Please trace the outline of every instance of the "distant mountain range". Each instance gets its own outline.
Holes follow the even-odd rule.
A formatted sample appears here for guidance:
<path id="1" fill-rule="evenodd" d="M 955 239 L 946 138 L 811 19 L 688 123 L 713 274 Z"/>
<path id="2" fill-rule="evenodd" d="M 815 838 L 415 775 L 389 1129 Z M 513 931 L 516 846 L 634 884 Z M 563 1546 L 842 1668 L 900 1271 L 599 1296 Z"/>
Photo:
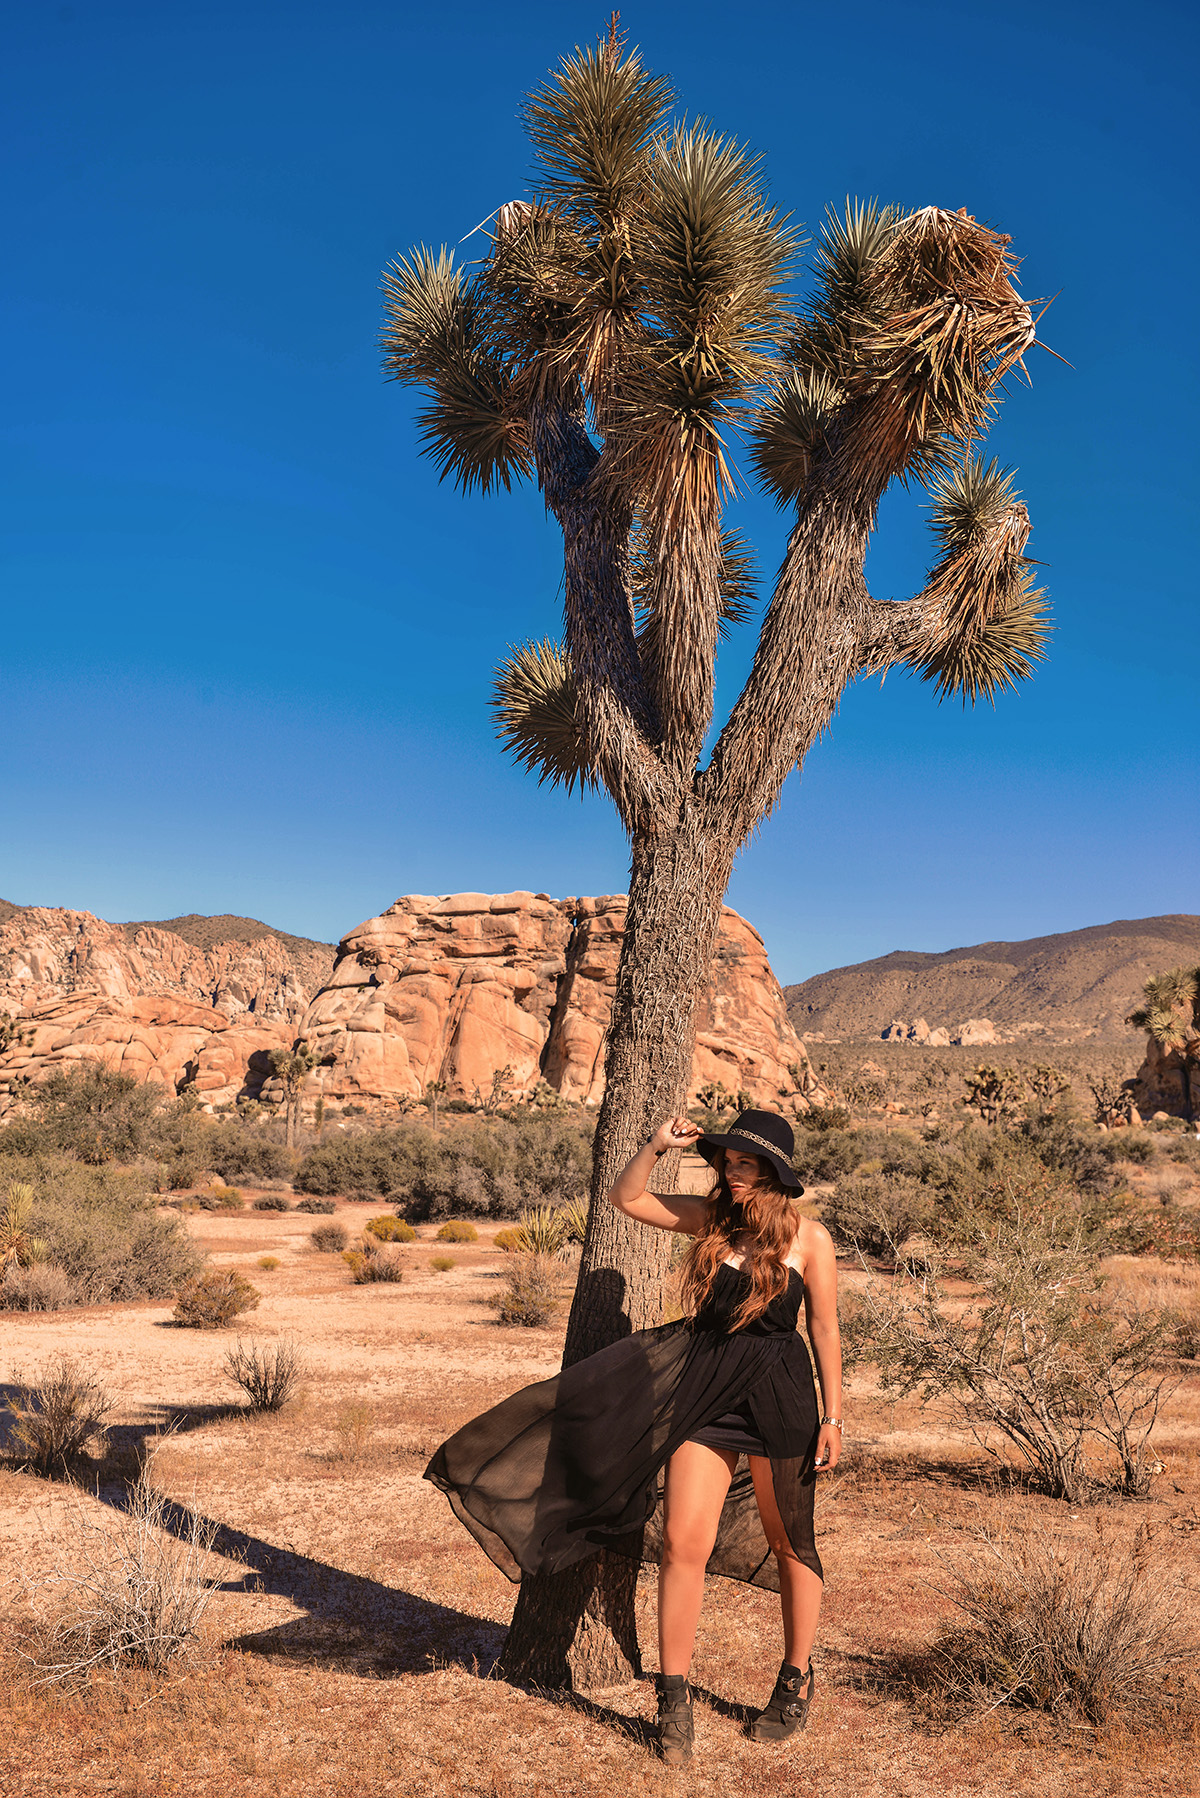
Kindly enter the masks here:
<path id="1" fill-rule="evenodd" d="M 989 1018 L 1003 1035 L 1039 1036 L 1058 1041 L 1107 1040 L 1128 1042 L 1130 1033 L 1124 1017 L 1140 1002 L 1146 979 L 1182 964 L 1200 965 L 1200 915 L 1177 914 L 1105 924 L 1016 942 L 990 942 L 933 953 L 900 950 L 866 962 L 829 971 L 784 989 L 791 1021 L 799 1034 L 820 1034 L 827 1038 L 878 1038 L 894 1022 L 924 1019 L 931 1029 L 954 1029 L 969 1019 Z"/>

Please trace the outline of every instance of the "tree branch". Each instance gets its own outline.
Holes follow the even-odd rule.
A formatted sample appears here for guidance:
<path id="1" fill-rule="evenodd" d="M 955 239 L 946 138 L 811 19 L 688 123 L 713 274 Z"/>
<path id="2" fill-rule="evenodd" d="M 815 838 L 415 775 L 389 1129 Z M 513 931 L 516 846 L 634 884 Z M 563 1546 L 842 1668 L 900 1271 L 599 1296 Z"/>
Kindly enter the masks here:
<path id="1" fill-rule="evenodd" d="M 629 534 L 633 515 L 628 504 L 592 479 L 600 457 L 579 415 L 562 403 L 535 404 L 530 417 L 530 433 L 539 480 L 548 506 L 562 528 L 564 543 L 564 615 L 567 647 L 575 677 L 582 727 L 591 764 L 611 795 L 626 826 L 630 831 L 648 807 L 658 807 L 674 786 L 653 747 L 658 729 L 637 649 L 629 581 Z"/>

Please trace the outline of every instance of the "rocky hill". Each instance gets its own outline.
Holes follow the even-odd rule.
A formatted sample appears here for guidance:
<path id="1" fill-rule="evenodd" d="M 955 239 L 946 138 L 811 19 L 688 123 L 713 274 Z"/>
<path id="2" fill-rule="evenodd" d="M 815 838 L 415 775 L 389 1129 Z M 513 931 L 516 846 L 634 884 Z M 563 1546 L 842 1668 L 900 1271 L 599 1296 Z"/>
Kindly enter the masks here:
<path id="1" fill-rule="evenodd" d="M 52 1069 L 89 1057 L 177 1092 L 188 1086 L 209 1106 L 278 1095 L 270 1053 L 302 1035 L 331 1058 L 308 1079 L 308 1095 L 378 1110 L 402 1108 L 436 1081 L 447 1099 L 487 1097 L 500 1069 L 509 1095 L 527 1093 L 542 1080 L 568 1098 L 594 1103 L 603 1089 L 603 1054 L 624 920 L 625 896 L 558 900 L 523 892 L 501 895 L 408 896 L 346 935 L 337 950 L 236 917 L 111 924 L 84 911 L 5 905 L 0 910 L 0 1014 L 13 1018 L 14 1037 L 0 1059 L 0 1113 Z M 724 908 L 711 987 L 700 1004 L 692 1092 L 716 1081 L 766 1103 L 800 1109 L 820 1098 L 759 935 L 732 910 Z"/>
<path id="2" fill-rule="evenodd" d="M 816 976 L 785 989 L 789 1015 L 799 1034 L 829 1039 L 879 1037 L 887 1033 L 915 1040 L 986 1042 L 1044 1038 L 1047 1042 L 1129 1041 L 1125 1016 L 1140 1000 L 1144 982 L 1153 975 L 1184 963 L 1200 964 L 1200 916 L 1179 914 L 1122 921 L 1022 941 L 985 943 L 936 953 L 902 951 Z"/>

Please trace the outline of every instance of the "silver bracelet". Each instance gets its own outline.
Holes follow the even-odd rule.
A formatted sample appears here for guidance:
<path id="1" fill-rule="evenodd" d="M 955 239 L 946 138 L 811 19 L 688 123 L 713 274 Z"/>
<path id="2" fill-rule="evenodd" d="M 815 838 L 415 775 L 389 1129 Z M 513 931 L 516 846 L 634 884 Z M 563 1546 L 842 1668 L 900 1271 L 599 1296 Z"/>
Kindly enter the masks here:
<path id="1" fill-rule="evenodd" d="M 821 1427 L 836 1427 L 840 1432 L 844 1434 L 844 1423 L 842 1419 L 833 1417 L 823 1416 L 821 1419 Z"/>

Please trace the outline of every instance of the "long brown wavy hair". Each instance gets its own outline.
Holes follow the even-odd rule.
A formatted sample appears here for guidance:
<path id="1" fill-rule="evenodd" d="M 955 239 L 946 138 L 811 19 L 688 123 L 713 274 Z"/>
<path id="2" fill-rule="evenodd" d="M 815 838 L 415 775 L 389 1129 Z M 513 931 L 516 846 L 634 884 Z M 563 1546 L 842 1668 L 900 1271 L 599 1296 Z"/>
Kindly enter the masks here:
<path id="1" fill-rule="evenodd" d="M 724 1151 L 716 1151 L 712 1164 L 717 1181 L 709 1196 L 705 1232 L 694 1239 L 683 1263 L 680 1292 L 685 1313 L 693 1317 L 708 1299 L 720 1265 L 729 1258 L 737 1235 L 748 1232 L 754 1237 L 752 1253 L 745 1258 L 752 1287 L 734 1314 L 730 1328 L 738 1331 L 758 1317 L 787 1290 L 788 1272 L 785 1260 L 801 1221 L 787 1190 L 778 1180 L 771 1162 L 756 1156 L 762 1179 L 745 1205 L 734 1201 L 724 1172 Z"/>

